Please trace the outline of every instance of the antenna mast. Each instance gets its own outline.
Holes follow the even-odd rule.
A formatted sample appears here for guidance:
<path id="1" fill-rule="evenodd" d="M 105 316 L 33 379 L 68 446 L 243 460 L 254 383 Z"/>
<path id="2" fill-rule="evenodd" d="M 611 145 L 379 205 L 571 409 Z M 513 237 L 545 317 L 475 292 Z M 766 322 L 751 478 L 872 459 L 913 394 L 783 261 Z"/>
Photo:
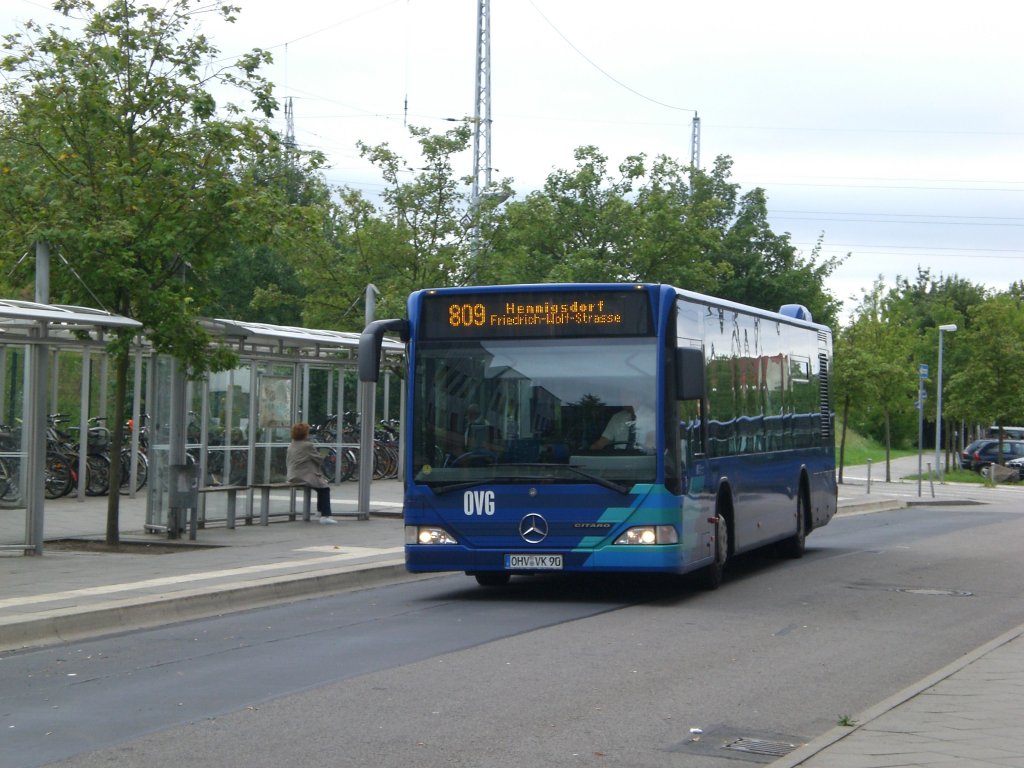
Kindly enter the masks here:
<path id="1" fill-rule="evenodd" d="M 292 97 L 288 97 L 285 106 L 285 111 L 286 129 L 283 143 L 286 149 L 290 151 L 294 151 L 296 146 L 294 127 L 294 120 L 293 101 Z"/>
<path id="2" fill-rule="evenodd" d="M 478 17 L 476 47 L 476 62 L 473 158 L 472 207 L 477 207 L 482 189 L 486 189 L 491 183 L 491 107 L 490 0 L 478 0 Z"/>
<path id="3" fill-rule="evenodd" d="M 700 117 L 695 111 L 692 123 L 691 148 L 691 166 L 695 169 L 699 169 L 700 159 Z"/>

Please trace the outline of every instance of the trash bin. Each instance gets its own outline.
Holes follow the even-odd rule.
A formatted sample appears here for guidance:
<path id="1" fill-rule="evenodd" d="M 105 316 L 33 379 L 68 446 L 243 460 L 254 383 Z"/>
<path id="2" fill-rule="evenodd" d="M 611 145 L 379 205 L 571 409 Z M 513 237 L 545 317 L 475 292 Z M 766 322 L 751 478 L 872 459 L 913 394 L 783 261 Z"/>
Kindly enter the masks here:
<path id="1" fill-rule="evenodd" d="M 190 540 L 196 540 L 198 499 L 198 465 L 194 464 L 171 465 L 169 502 L 170 512 L 170 518 L 168 528 L 169 538 L 179 538 L 187 522 Z"/>

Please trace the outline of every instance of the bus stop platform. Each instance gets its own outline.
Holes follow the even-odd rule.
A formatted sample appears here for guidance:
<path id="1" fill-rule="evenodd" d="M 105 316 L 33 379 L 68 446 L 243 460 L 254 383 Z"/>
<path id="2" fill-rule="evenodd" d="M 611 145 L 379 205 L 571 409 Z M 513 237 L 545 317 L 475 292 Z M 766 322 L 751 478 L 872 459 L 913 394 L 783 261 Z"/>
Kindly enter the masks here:
<path id="1" fill-rule="evenodd" d="M 339 591 L 416 578 L 405 571 L 403 557 L 402 482 L 377 480 L 372 484 L 369 520 L 355 520 L 357 483 L 332 486 L 332 506 L 338 525 L 280 521 L 266 526 L 202 527 L 194 541 L 144 533 L 145 498 L 121 498 L 121 551 L 113 552 L 88 544 L 104 540 L 107 498 L 67 499 L 47 502 L 45 554 L 37 557 L 11 553 L 0 557 L 0 655 L 122 631 L 231 612 Z M 771 763 L 776 768 L 881 768 L 885 766 L 1024 766 L 1024 742 L 1020 738 L 1020 725 L 1024 720 L 1024 629 L 1023 625 L 853 718 L 855 726 L 836 728 Z M 866 514 L 918 504 L 955 504 L 1018 503 L 1024 509 L 1024 487 L 940 484 L 919 487 L 917 481 L 867 484 L 865 467 L 846 468 L 839 490 L 839 515 Z"/>

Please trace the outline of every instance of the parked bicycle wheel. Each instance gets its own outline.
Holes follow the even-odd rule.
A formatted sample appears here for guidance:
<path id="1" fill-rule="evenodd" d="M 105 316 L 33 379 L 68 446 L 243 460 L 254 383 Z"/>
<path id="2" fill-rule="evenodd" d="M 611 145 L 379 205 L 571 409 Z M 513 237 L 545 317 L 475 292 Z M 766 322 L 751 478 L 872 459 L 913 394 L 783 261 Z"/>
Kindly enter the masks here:
<path id="1" fill-rule="evenodd" d="M 47 499 L 55 499 L 69 494 L 74 486 L 74 477 L 70 463 L 66 457 L 52 453 L 47 456 L 44 485 L 44 494 Z"/>
<path id="2" fill-rule="evenodd" d="M 335 449 L 330 448 L 323 454 L 322 473 L 327 479 L 329 483 L 333 483 L 335 479 L 335 475 L 337 466 L 337 453 Z"/>
<path id="3" fill-rule="evenodd" d="M 121 452 L 121 471 L 120 484 L 122 491 L 127 491 L 130 482 L 131 462 L 131 452 L 130 448 L 124 448 Z M 148 478 L 148 457 L 140 451 L 137 455 L 136 468 L 136 491 L 145 486 Z"/>
<path id="4" fill-rule="evenodd" d="M 18 482 L 18 464 L 17 460 L 4 457 L 0 457 L 0 500 L 7 502 L 16 502 L 20 497 L 20 490 Z"/>
<path id="5" fill-rule="evenodd" d="M 109 459 L 99 454 L 89 454 L 86 459 L 86 482 L 85 491 L 87 496 L 100 496 L 106 494 L 109 490 Z"/>

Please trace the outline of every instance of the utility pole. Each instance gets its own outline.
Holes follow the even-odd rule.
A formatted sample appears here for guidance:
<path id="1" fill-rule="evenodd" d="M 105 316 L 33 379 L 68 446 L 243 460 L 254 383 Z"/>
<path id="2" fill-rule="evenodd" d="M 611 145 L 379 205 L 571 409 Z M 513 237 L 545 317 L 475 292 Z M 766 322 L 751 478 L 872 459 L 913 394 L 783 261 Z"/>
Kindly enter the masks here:
<path id="1" fill-rule="evenodd" d="M 475 256 L 479 248 L 480 228 L 478 219 L 481 190 L 489 187 L 491 183 L 492 164 L 491 151 L 491 105 L 490 0 L 478 0 L 475 77 L 473 159 L 470 213 L 472 220 L 471 243 L 471 253 Z"/>
<path id="2" fill-rule="evenodd" d="M 695 110 L 692 121 L 691 144 L 691 166 L 695 169 L 699 168 L 700 160 L 700 119 L 698 114 Z"/>
<path id="3" fill-rule="evenodd" d="M 290 151 L 294 151 L 296 146 L 294 127 L 294 110 L 292 97 L 288 97 L 285 104 L 285 111 L 286 129 L 283 143 L 286 149 Z"/>

